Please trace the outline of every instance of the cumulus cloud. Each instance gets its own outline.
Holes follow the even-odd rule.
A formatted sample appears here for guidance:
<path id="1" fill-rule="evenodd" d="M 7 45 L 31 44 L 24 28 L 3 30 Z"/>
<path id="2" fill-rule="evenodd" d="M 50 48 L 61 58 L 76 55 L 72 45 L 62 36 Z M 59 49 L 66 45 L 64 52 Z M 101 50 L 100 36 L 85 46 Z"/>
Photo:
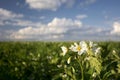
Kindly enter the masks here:
<path id="1" fill-rule="evenodd" d="M 78 20 L 74 20 L 65 18 L 54 18 L 52 21 L 47 24 L 42 24 L 38 26 L 40 27 L 30 27 L 30 26 L 25 28 L 19 29 L 21 30 L 16 31 L 11 34 L 11 37 L 15 39 L 31 39 L 36 38 L 34 39 L 38 38 L 36 39 L 40 38 L 40 40 L 42 35 L 42 39 L 47 39 L 45 38 L 49 39 L 47 38 L 51 39 L 53 38 L 57 39 L 60 38 L 64 36 L 63 34 L 64 34 L 69 30 L 73 28 L 80 28 L 82 26 L 82 22 Z"/>
<path id="2" fill-rule="evenodd" d="M 116 35 L 120 35 L 120 22 L 114 22 L 113 25 L 113 31 L 112 29 L 111 34 Z"/>
<path id="3" fill-rule="evenodd" d="M 36 40 L 41 39 L 45 39 L 48 38 L 46 39 L 55 38 L 59 38 L 57 37 L 62 35 L 60 34 L 64 31 L 59 29 L 53 28 L 48 28 L 47 26 L 35 27 L 29 27 L 31 26 L 18 30 L 17 32 L 12 33 L 11 37 L 17 39 L 38 39 Z"/>
<path id="4" fill-rule="evenodd" d="M 11 11 L 1 8 L 0 9 L 0 25 L 3 26 L 7 25 L 8 26 L 20 26 L 24 27 L 29 26 L 38 26 L 42 24 L 39 22 L 33 22 L 29 20 L 24 20 L 23 17 L 24 19 L 24 15 L 22 14 L 17 14 Z M 39 18 L 41 18 L 42 19 L 46 17 L 44 16 L 43 16 Z"/>
<path id="5" fill-rule="evenodd" d="M 2 20 L 6 20 L 16 18 L 22 18 L 24 16 L 21 14 L 16 14 L 8 10 L 1 8 L 0 9 L 0 19 Z"/>
<path id="6" fill-rule="evenodd" d="M 74 27 L 72 26 L 77 27 L 81 27 L 82 26 L 82 22 L 78 20 L 75 20 L 63 18 L 59 19 L 60 18 L 55 18 L 51 21 L 53 22 L 48 23 L 48 27 L 49 26 L 53 27 L 51 26 L 56 27 L 65 27 L 63 28 L 68 27 Z"/>
<path id="7" fill-rule="evenodd" d="M 84 14 L 79 14 L 81 15 L 77 15 L 76 18 L 79 19 L 83 19 L 88 17 L 88 16 Z"/>
<path id="8" fill-rule="evenodd" d="M 0 41 L 10 40 L 10 34 L 14 31 L 10 30 L 4 30 L 0 29 Z"/>
<path id="9" fill-rule="evenodd" d="M 20 40 L 84 40 L 82 39 L 87 40 L 106 40 L 111 39 L 110 34 L 109 36 L 110 30 L 111 29 L 108 29 L 104 28 L 104 29 L 99 27 L 87 26 L 81 24 L 83 23 L 79 20 L 78 19 L 74 20 L 73 20 L 69 18 L 56 18 L 58 17 L 55 18 L 46 24 L 39 24 L 39 26 L 34 26 L 34 27 L 29 26 L 24 28 L 18 29 L 20 30 L 15 31 L 10 35 L 11 39 Z M 113 36 L 115 40 L 117 38 Z"/>
<path id="10" fill-rule="evenodd" d="M 42 10 L 40 9 L 44 10 L 44 9 L 56 11 L 62 4 L 67 4 L 67 6 L 69 6 L 73 5 L 74 1 L 75 0 L 26 0 L 26 2 L 29 6 L 29 7 L 33 9 L 37 9 Z"/>
<path id="11" fill-rule="evenodd" d="M 13 25 L 17 23 L 19 23 L 20 19 L 22 19 L 22 18 L 25 16 L 21 14 L 17 14 L 11 11 L 1 8 L 0 9 L 0 25 L 4 26 L 5 25 Z M 21 21 L 22 21 L 23 20 L 21 20 Z"/>
<path id="12" fill-rule="evenodd" d="M 4 24 L 4 23 L 1 19 L 0 21 L 0 25 L 3 26 Z"/>
<path id="13" fill-rule="evenodd" d="M 67 18 L 56 18 L 58 17 L 53 18 L 50 22 L 44 24 L 39 22 L 34 22 L 31 20 L 26 20 L 24 19 L 24 15 L 15 13 L 11 11 L 1 8 L 0 9 L 0 26 L 11 26 L 11 27 L 16 26 L 22 26 L 20 27 L 13 27 L 16 29 L 11 28 L 5 30 L 3 27 L 0 28 L 0 40 L 10 40 L 8 39 L 15 40 L 78 40 L 82 39 L 89 40 L 91 39 L 96 40 L 103 39 L 110 40 L 108 39 L 115 40 L 119 40 L 120 38 L 113 36 L 116 35 L 120 35 L 120 22 L 118 21 L 113 23 L 113 28 L 112 30 L 110 29 L 105 28 L 105 29 L 99 27 L 87 26 L 82 24 L 81 19 L 83 19 L 87 17 L 88 16 L 84 14 L 78 15 L 77 15 L 75 19 Z M 42 19 L 46 18 L 44 16 L 40 18 Z"/>
<path id="14" fill-rule="evenodd" d="M 15 19 L 16 20 L 11 20 L 11 22 L 7 22 L 6 25 L 19 26 L 25 27 L 28 26 L 40 26 L 42 24 L 39 22 L 34 22 L 27 20 Z"/>
<path id="15" fill-rule="evenodd" d="M 82 25 L 82 21 L 81 23 L 80 19 L 75 19 L 75 20 L 68 18 L 59 18 L 55 17 L 54 19 L 49 22 L 45 24 L 38 24 L 37 26 L 35 25 L 30 26 L 23 28 L 16 30 L 18 31 L 13 31 L 10 36 L 10 38 L 14 40 L 14 39 L 17 40 L 84 40 L 82 39 L 89 40 L 98 40 L 111 39 L 110 34 L 109 36 L 110 30 L 111 29 L 106 29 L 105 27 L 105 29 L 98 27 L 88 26 Z M 116 39 L 115 37 L 114 39 Z"/>

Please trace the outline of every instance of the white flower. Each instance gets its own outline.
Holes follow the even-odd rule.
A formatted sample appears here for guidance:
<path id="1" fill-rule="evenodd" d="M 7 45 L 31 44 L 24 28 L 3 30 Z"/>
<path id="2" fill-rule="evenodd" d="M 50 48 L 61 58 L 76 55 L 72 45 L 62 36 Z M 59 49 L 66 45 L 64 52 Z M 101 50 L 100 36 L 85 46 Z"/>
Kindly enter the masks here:
<path id="1" fill-rule="evenodd" d="M 97 44 L 95 44 L 91 41 L 89 41 L 89 48 L 93 51 L 95 51 Z"/>
<path id="2" fill-rule="evenodd" d="M 95 51 L 95 55 L 99 53 L 100 53 L 101 48 L 99 46 Z"/>
<path id="3" fill-rule="evenodd" d="M 89 41 L 89 47 L 92 48 L 97 46 L 97 44 L 95 44 L 91 41 Z"/>
<path id="4" fill-rule="evenodd" d="M 116 53 L 116 51 L 114 50 L 111 52 Z"/>
<path id="5" fill-rule="evenodd" d="M 22 62 L 23 65 L 26 65 L 26 62 Z"/>
<path id="6" fill-rule="evenodd" d="M 66 52 L 67 54 L 68 49 L 64 46 L 61 47 L 61 48 L 63 52 L 62 51 L 61 56 L 65 56 Z"/>
<path id="7" fill-rule="evenodd" d="M 92 75 L 92 77 L 97 77 L 95 76 L 97 75 L 95 71 Z"/>
<path id="8" fill-rule="evenodd" d="M 80 44 L 80 46 L 86 50 L 87 50 L 87 43 L 84 41 L 82 41 L 78 44 Z"/>
<path id="9" fill-rule="evenodd" d="M 39 59 L 40 55 L 40 54 L 38 54 L 37 56 Z"/>
<path id="10" fill-rule="evenodd" d="M 51 60 L 52 58 L 52 56 L 47 56 L 47 59 Z"/>
<path id="11" fill-rule="evenodd" d="M 67 77 L 67 74 L 63 74 L 62 77 L 65 78 Z"/>
<path id="12" fill-rule="evenodd" d="M 75 44 L 70 46 L 72 47 L 68 48 L 74 52 L 77 52 L 81 49 L 79 45 L 77 43 L 73 43 Z"/>
<path id="13" fill-rule="evenodd" d="M 86 62 L 86 60 L 89 61 L 90 59 L 90 57 L 86 57 L 85 60 Z"/>
<path id="14" fill-rule="evenodd" d="M 69 57 L 67 61 L 67 62 L 69 65 L 71 61 L 71 57 Z"/>
<path id="15" fill-rule="evenodd" d="M 87 50 L 87 46 L 86 42 L 82 41 L 79 43 L 79 46 L 77 43 L 73 43 L 75 44 L 70 46 L 72 47 L 68 48 L 74 52 L 78 52 L 79 56 L 80 55 L 87 51 L 88 49 Z"/>
<path id="16" fill-rule="evenodd" d="M 62 66 L 61 64 L 56 66 L 59 68 L 63 67 Z"/>
<path id="17" fill-rule="evenodd" d="M 88 46 L 90 50 L 95 54 L 93 55 L 98 55 L 96 54 L 100 53 L 101 48 L 96 46 L 98 45 L 96 44 L 94 44 L 91 40 L 89 43 L 89 46 Z"/>

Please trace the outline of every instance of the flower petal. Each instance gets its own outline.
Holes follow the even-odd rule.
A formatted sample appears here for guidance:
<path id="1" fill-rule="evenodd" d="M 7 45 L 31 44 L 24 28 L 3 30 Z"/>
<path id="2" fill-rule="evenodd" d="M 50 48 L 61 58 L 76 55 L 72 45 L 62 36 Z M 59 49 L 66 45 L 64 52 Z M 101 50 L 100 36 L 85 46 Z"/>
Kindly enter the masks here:
<path id="1" fill-rule="evenodd" d="M 60 54 L 63 56 L 67 53 L 68 49 L 64 46 L 61 47 L 61 48 L 63 52 Z"/>

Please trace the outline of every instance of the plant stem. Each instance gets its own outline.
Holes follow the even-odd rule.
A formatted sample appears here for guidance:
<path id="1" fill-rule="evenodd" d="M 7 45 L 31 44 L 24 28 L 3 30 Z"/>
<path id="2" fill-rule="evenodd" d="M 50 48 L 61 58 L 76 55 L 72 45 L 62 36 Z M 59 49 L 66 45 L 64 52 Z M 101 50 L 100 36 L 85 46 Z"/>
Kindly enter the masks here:
<path id="1" fill-rule="evenodd" d="M 84 76 L 83 71 L 82 63 L 79 58 L 78 56 L 78 60 L 77 60 L 80 66 L 81 72 L 81 80 L 84 80 Z"/>

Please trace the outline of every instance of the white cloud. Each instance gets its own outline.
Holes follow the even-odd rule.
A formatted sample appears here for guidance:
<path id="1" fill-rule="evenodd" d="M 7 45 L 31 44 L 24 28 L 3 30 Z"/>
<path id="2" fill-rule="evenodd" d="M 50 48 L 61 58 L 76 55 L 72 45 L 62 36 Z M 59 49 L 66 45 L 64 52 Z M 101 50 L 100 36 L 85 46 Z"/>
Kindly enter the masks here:
<path id="1" fill-rule="evenodd" d="M 16 14 L 8 10 L 1 8 L 0 9 L 0 19 L 2 20 L 6 20 L 16 18 L 22 18 L 24 16 L 21 14 Z"/>
<path id="2" fill-rule="evenodd" d="M 27 5 L 28 4 L 30 8 L 35 9 L 41 9 L 39 10 L 44 9 L 56 11 L 62 4 L 67 4 L 67 6 L 69 6 L 73 5 L 74 1 L 75 0 L 26 0 Z"/>
<path id="3" fill-rule="evenodd" d="M 65 27 L 63 28 L 68 27 L 68 28 L 71 27 L 81 27 L 82 26 L 82 22 L 78 20 L 75 20 L 63 18 L 59 19 L 60 18 L 55 18 L 51 21 L 53 22 L 48 23 L 48 26 L 53 27 Z"/>
<path id="4" fill-rule="evenodd" d="M 8 22 L 8 25 L 17 26 L 23 26 L 21 27 L 25 26 L 23 27 L 30 26 L 40 26 L 42 24 L 39 22 L 33 22 L 28 20 L 24 20 L 16 19 L 17 20 L 12 20 L 12 22 Z"/>
<path id="5" fill-rule="evenodd" d="M 14 31 L 10 30 L 2 30 L 0 27 L 0 41 L 1 41 L 9 40 L 10 38 L 10 34 Z"/>
<path id="6" fill-rule="evenodd" d="M 81 5 L 79 6 L 83 6 L 81 7 L 85 6 L 95 3 L 97 0 L 85 0 L 79 4 Z"/>
<path id="7" fill-rule="evenodd" d="M 4 25 L 12 25 L 12 26 L 16 24 L 18 24 L 21 19 L 21 22 L 22 22 L 22 19 L 25 16 L 21 14 L 17 14 L 11 11 L 2 8 L 0 8 L 0 24 L 1 26 L 4 26 Z M 22 25 L 22 23 L 20 23 Z M 24 20 L 23 21 L 24 21 Z M 24 22 L 25 23 L 25 22 Z M 17 26 L 18 26 L 18 25 Z"/>
<path id="8" fill-rule="evenodd" d="M 23 28 L 20 29 L 16 31 L 13 31 L 10 36 L 10 38 L 14 40 L 14 39 L 17 40 L 78 40 L 82 39 L 89 40 L 102 40 L 100 39 L 104 40 L 111 39 L 110 34 L 109 36 L 110 30 L 105 28 L 104 29 L 99 27 L 95 27 L 82 25 L 82 22 L 81 21 L 76 19 L 77 20 L 73 20 L 69 18 L 54 18 L 53 20 L 46 24 L 39 24 L 36 26 L 37 25 L 32 25 L 32 27 L 30 26 Z M 114 40 L 116 38 L 115 36 Z"/>
<path id="9" fill-rule="evenodd" d="M 48 38 L 46 39 L 51 38 L 58 38 L 58 36 L 61 37 L 61 36 L 64 31 L 62 28 L 54 28 L 46 26 L 42 26 L 42 25 L 39 27 L 29 27 L 23 28 L 17 31 L 18 32 L 13 32 L 11 36 L 11 38 L 18 39 L 40 39 L 38 38 L 43 39 Z"/>
<path id="10" fill-rule="evenodd" d="M 0 21 L 0 25 L 3 26 L 4 24 L 4 23 L 1 19 Z"/>
<path id="11" fill-rule="evenodd" d="M 111 34 L 116 35 L 120 35 L 120 22 L 114 22 L 113 25 L 113 31 L 112 29 Z"/>
<path id="12" fill-rule="evenodd" d="M 11 37 L 15 39 L 31 39 L 36 38 L 39 39 L 37 38 L 48 39 L 55 38 L 55 39 L 63 37 L 63 34 L 67 32 L 69 30 L 73 28 L 80 28 L 82 26 L 82 22 L 78 20 L 74 20 L 65 18 L 54 18 L 52 21 L 45 25 L 46 24 L 42 24 L 38 26 L 40 27 L 30 27 L 30 26 L 25 28 L 19 29 L 21 30 L 16 31 L 11 34 Z"/>
<path id="13" fill-rule="evenodd" d="M 99 27 L 88 27 L 84 25 L 81 24 L 83 23 L 79 20 L 86 18 L 88 16 L 84 14 L 82 15 L 77 15 L 75 20 L 74 20 L 70 18 L 54 18 L 49 22 L 45 24 L 43 24 L 39 22 L 34 22 L 30 20 L 26 20 L 22 18 L 24 18 L 24 15 L 20 14 L 17 14 L 11 11 L 1 8 L 0 9 L 0 26 L 20 26 L 22 27 L 18 27 L 20 28 L 15 27 L 15 29 L 11 28 L 7 29 L 6 30 L 2 27 L 0 31 L 0 40 L 10 40 L 8 39 L 15 40 L 13 39 L 20 40 L 31 40 L 29 39 L 36 40 L 72 40 L 89 39 L 98 39 L 96 40 L 103 39 L 111 39 L 114 37 L 114 40 L 119 40 L 119 38 L 114 36 L 114 35 L 120 35 L 120 21 L 114 22 L 113 26 L 113 30 L 107 30 L 107 28 L 103 29 Z M 44 19 L 46 17 L 42 16 L 41 15 L 40 19 Z M 30 27 L 31 26 L 33 27 Z"/>
<path id="14" fill-rule="evenodd" d="M 8 25 L 11 26 L 20 26 L 24 27 L 29 26 L 38 26 L 42 24 L 39 22 L 33 22 L 29 20 L 25 20 L 23 19 L 24 15 L 20 14 L 17 14 L 11 11 L 1 8 L 0 9 L 0 25 L 3 26 L 7 25 L 8 27 Z M 44 16 L 39 17 L 42 19 L 43 19 L 46 17 Z"/>
<path id="15" fill-rule="evenodd" d="M 79 19 L 83 19 L 88 17 L 88 16 L 84 14 L 79 14 L 81 15 L 77 15 L 76 18 Z"/>

